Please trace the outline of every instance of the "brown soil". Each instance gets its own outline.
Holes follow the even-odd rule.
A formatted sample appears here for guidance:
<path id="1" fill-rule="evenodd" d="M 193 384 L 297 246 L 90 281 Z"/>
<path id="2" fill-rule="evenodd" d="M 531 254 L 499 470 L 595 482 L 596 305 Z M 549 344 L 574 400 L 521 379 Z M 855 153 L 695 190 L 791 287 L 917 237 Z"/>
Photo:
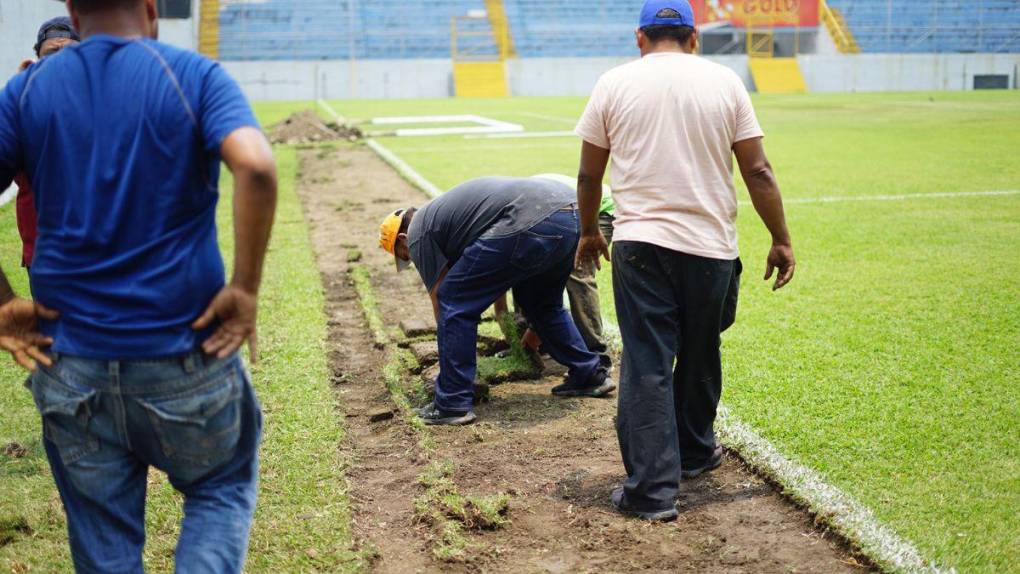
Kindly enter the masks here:
<path id="1" fill-rule="evenodd" d="M 817 529 L 808 513 L 796 508 L 729 454 L 721 469 L 683 485 L 680 520 L 670 524 L 650 524 L 622 517 L 613 510 L 608 496 L 625 478 L 614 431 L 615 400 L 562 400 L 549 395 L 563 369 L 550 369 L 543 380 L 494 386 L 491 402 L 478 406 L 479 423 L 471 427 L 430 429 L 438 448 L 431 458 L 455 463 L 455 483 L 464 495 L 511 494 L 508 527 L 467 535 L 480 546 L 465 564 L 440 563 L 430 553 L 428 528 L 414 521 L 413 500 L 423 492 L 417 481 L 427 462 L 403 417 L 372 424 L 367 414 L 391 404 L 380 373 L 385 354 L 374 349 L 353 289 L 345 278 L 348 249 L 360 249 L 373 275 L 380 308 L 388 327 L 407 319 L 430 320 L 431 306 L 415 272 L 396 274 L 390 257 L 377 248 L 378 222 L 393 209 L 424 203 L 424 198 L 367 149 L 355 147 L 336 150 L 305 150 L 301 152 L 299 188 L 327 295 L 335 382 L 345 408 L 353 462 L 349 474 L 356 513 L 355 528 L 359 541 L 378 553 L 373 569 L 380 572 L 484 571 L 489 572 L 618 572 L 643 571 L 746 572 L 865 572 L 840 541 Z"/>
<path id="2" fill-rule="evenodd" d="M 269 138 L 273 144 L 298 144 L 339 140 L 345 139 L 351 141 L 356 141 L 364 135 L 357 127 L 342 126 L 332 122 L 328 123 L 322 121 L 313 110 L 305 110 L 294 114 L 272 127 Z"/>

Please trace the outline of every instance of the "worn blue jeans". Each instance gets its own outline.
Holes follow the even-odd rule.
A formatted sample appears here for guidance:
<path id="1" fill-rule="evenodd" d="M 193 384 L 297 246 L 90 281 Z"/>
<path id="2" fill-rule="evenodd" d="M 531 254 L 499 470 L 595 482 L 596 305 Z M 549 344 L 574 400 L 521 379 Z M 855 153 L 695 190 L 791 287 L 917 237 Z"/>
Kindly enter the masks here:
<path id="1" fill-rule="evenodd" d="M 177 573 L 239 573 L 243 569 L 257 493 L 258 449 L 262 424 L 261 412 L 248 375 L 238 355 L 220 361 L 197 353 L 180 358 L 154 361 L 98 361 L 55 355 L 53 367 L 40 367 L 30 378 L 31 393 L 42 416 L 45 448 L 66 513 L 73 560 L 77 573 L 143 573 L 142 553 L 145 540 L 144 522 L 147 476 L 150 466 L 166 472 L 172 485 L 184 495 L 184 517 L 176 552 Z"/>
<path id="2" fill-rule="evenodd" d="M 436 406 L 445 411 L 470 411 L 473 403 L 473 385 L 477 369 L 477 333 L 481 315 L 501 295 L 512 289 L 515 305 L 521 308 L 552 358 L 569 369 L 569 383 L 585 384 L 603 370 L 598 355 L 589 351 L 563 303 L 565 287 L 574 267 L 574 259 L 579 237 L 577 211 L 559 211 L 526 231 L 506 237 L 481 239 L 470 245 L 449 271 L 439 290 L 438 340 L 440 353 L 440 373 L 436 387 Z"/>

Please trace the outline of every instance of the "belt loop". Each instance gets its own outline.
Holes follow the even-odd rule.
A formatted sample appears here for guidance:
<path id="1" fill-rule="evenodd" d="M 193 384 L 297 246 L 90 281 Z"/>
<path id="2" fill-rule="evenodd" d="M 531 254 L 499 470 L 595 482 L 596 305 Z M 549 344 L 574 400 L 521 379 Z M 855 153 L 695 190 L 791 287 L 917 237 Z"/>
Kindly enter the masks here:
<path id="1" fill-rule="evenodd" d="M 191 353 L 183 357 L 182 362 L 182 366 L 186 374 L 190 375 L 195 373 L 197 371 L 196 360 L 196 353 Z"/>
<path id="2" fill-rule="evenodd" d="M 119 377 L 120 371 L 120 367 L 121 365 L 119 361 L 109 361 L 108 364 L 108 373 L 111 378 L 115 378 Z"/>

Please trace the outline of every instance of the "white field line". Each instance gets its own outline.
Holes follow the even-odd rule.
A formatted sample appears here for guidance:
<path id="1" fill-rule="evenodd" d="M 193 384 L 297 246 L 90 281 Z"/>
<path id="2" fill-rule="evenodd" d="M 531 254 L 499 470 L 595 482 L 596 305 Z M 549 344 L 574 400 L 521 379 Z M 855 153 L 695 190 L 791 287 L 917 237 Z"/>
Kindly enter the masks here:
<path id="1" fill-rule="evenodd" d="M 387 125 L 443 123 L 468 123 L 477 125 L 464 127 L 426 128 L 417 128 L 397 129 L 394 134 L 399 137 L 413 137 L 451 135 L 470 134 L 494 134 L 523 132 L 525 128 L 521 125 L 476 115 L 438 115 L 436 116 L 404 116 L 375 118 L 370 121 L 374 125 Z"/>
<path id="2" fill-rule="evenodd" d="M 334 118 L 337 123 L 342 126 L 347 123 L 346 119 L 337 112 L 326 100 L 322 99 L 318 99 L 317 104 L 321 107 Z"/>
<path id="3" fill-rule="evenodd" d="M 442 191 L 390 150 L 374 139 L 367 139 L 367 146 L 371 149 L 408 181 L 431 198 L 437 197 Z M 325 100 L 319 99 L 318 104 L 334 117 L 338 123 L 343 124 L 344 120 Z"/>
<path id="4" fill-rule="evenodd" d="M 853 202 L 890 201 L 903 201 L 915 199 L 976 197 L 990 197 L 1020 195 L 1020 190 L 1000 190 L 996 191 L 954 192 L 941 192 L 888 195 L 858 196 L 839 196 L 808 198 L 784 198 L 784 204 L 817 204 Z M 740 204 L 746 206 L 752 205 L 751 201 L 741 200 Z"/>
<path id="5" fill-rule="evenodd" d="M 924 558 L 913 544 L 879 522 L 872 511 L 841 490 L 827 483 L 820 474 L 783 456 L 774 445 L 743 423 L 724 406 L 720 405 L 716 428 L 723 443 L 738 454 L 744 461 L 758 472 L 777 482 L 789 496 L 805 506 L 829 526 L 859 547 L 862 552 L 886 571 L 900 573 L 956 573 L 953 569 L 945 570 Z M 369 146 L 413 183 L 432 197 L 442 192 L 397 156 L 374 140 L 369 140 Z M 621 344 L 618 325 L 606 320 L 604 327 L 610 343 L 616 350 L 620 350 Z"/>
<path id="6" fill-rule="evenodd" d="M 0 207 L 5 206 L 15 198 L 17 194 L 17 188 L 13 185 L 12 185 L 0 194 Z"/>
<path id="7" fill-rule="evenodd" d="M 881 523 L 871 510 L 840 489 L 827 483 L 819 473 L 782 455 L 774 445 L 743 423 L 724 406 L 720 405 L 716 427 L 722 442 L 737 453 L 749 466 L 778 483 L 785 493 L 814 513 L 831 528 L 859 546 L 860 550 L 885 571 L 901 573 L 932 573 L 955 572 L 955 569 L 945 570 L 923 557 L 914 545 Z"/>
<path id="8" fill-rule="evenodd" d="M 543 138 L 578 137 L 573 131 L 547 131 L 545 132 L 502 133 L 483 135 L 466 135 L 464 139 L 518 139 Z"/>
<path id="9" fill-rule="evenodd" d="M 549 121 L 572 125 L 577 125 L 577 119 L 573 119 L 530 112 L 520 112 L 519 114 L 523 116 Z"/>
<path id="10" fill-rule="evenodd" d="M 863 553 L 886 571 L 900 573 L 952 573 L 956 571 L 942 569 L 923 557 L 914 545 L 885 526 L 875 517 L 872 511 L 838 488 L 827 483 L 819 473 L 787 458 L 770 442 L 745 424 L 724 405 L 720 405 L 716 427 L 721 442 L 735 453 L 757 472 L 778 483 L 786 494 L 820 518 L 831 528 L 858 546 Z M 614 322 L 604 319 L 604 329 L 609 345 L 619 352 L 622 346 L 619 328 Z"/>
<path id="11" fill-rule="evenodd" d="M 437 197 L 444 192 L 433 184 L 398 156 L 374 139 L 368 139 L 366 145 L 381 157 L 384 161 L 390 165 L 404 178 L 413 185 L 425 193 L 428 197 L 433 198 Z"/>

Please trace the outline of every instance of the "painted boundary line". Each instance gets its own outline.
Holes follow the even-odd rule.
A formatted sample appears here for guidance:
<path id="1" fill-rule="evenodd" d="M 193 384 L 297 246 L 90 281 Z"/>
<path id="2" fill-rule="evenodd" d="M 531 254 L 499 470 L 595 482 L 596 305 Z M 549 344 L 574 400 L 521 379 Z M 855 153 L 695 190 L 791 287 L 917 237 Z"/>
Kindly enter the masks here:
<path id="1" fill-rule="evenodd" d="M 317 100 L 317 105 L 318 105 L 333 117 L 338 124 L 343 125 L 347 123 L 346 119 L 342 116 L 325 100 L 321 98 Z"/>
<path id="2" fill-rule="evenodd" d="M 908 573 L 955 573 L 955 569 L 945 570 L 925 559 L 912 543 L 898 535 L 879 521 L 871 510 L 838 488 L 827 483 L 819 473 L 782 455 L 774 445 L 743 423 L 724 406 L 720 405 L 716 427 L 722 442 L 736 453 L 754 470 L 779 484 L 785 494 L 806 508 L 832 529 L 858 546 L 861 551 L 885 571 Z"/>
<path id="3" fill-rule="evenodd" d="M 795 204 L 817 204 L 851 202 L 860 202 L 903 201 L 915 199 L 981 197 L 1020 195 L 1020 190 L 1001 190 L 997 191 L 955 192 L 938 192 L 892 195 L 859 196 L 804 198 L 784 198 L 784 204 L 790 205 Z M 750 201 L 742 200 L 738 203 L 743 206 L 754 205 Z"/>
<path id="4" fill-rule="evenodd" d="M 723 443 L 732 450 L 753 469 L 781 486 L 784 494 L 805 507 L 823 523 L 848 540 L 885 571 L 910 574 L 955 574 L 955 569 L 943 569 L 926 559 L 913 544 L 880 523 L 872 511 L 841 490 L 825 482 L 819 473 L 787 458 L 770 442 L 745 424 L 724 405 L 720 405 L 717 430 Z M 432 198 L 442 192 L 392 152 L 374 140 L 369 140 L 368 145 L 403 176 Z M 612 346 L 619 352 L 621 346 L 618 324 L 605 320 L 605 327 Z"/>
<path id="5" fill-rule="evenodd" d="M 365 144 L 371 149 L 384 161 L 396 170 L 398 174 L 429 197 L 433 199 L 444 192 L 433 184 L 398 156 L 374 139 L 368 139 Z M 345 123 L 344 118 L 331 106 L 324 99 L 318 99 L 317 104 L 334 117 L 337 122 L 341 124 Z"/>
<path id="6" fill-rule="evenodd" d="M 576 126 L 577 124 L 577 120 L 563 117 L 530 112 L 519 112 L 520 115 L 533 118 L 547 121 L 556 122 L 567 125 Z"/>
<path id="7" fill-rule="evenodd" d="M 414 137 L 471 134 L 494 134 L 523 133 L 526 129 L 521 125 L 476 115 L 437 115 L 435 116 L 400 116 L 375 118 L 371 120 L 372 125 L 432 124 L 461 123 L 478 124 L 474 126 L 443 127 L 437 128 L 406 128 L 394 130 L 397 137 Z"/>
<path id="8" fill-rule="evenodd" d="M 382 159 L 399 173 L 403 178 L 423 192 L 430 198 L 438 197 L 444 192 L 433 184 L 398 156 L 374 139 L 368 139 L 366 145 L 371 149 Z"/>
<path id="9" fill-rule="evenodd" d="M 547 131 L 545 132 L 530 132 L 508 133 L 497 133 L 482 135 L 465 135 L 463 139 L 532 139 L 578 137 L 573 131 Z"/>
<path id="10" fill-rule="evenodd" d="M 871 510 L 838 488 L 827 483 L 819 473 L 787 458 L 769 441 L 745 424 L 724 405 L 720 403 L 716 427 L 721 442 L 740 457 L 754 471 L 778 484 L 786 495 L 815 515 L 830 528 L 859 548 L 861 552 L 887 572 L 911 574 L 928 573 L 932 574 L 955 573 L 955 569 L 945 570 L 925 559 L 913 544 L 880 523 Z M 616 323 L 603 318 L 605 331 L 611 347 L 619 353 L 622 348 L 619 327 Z"/>

